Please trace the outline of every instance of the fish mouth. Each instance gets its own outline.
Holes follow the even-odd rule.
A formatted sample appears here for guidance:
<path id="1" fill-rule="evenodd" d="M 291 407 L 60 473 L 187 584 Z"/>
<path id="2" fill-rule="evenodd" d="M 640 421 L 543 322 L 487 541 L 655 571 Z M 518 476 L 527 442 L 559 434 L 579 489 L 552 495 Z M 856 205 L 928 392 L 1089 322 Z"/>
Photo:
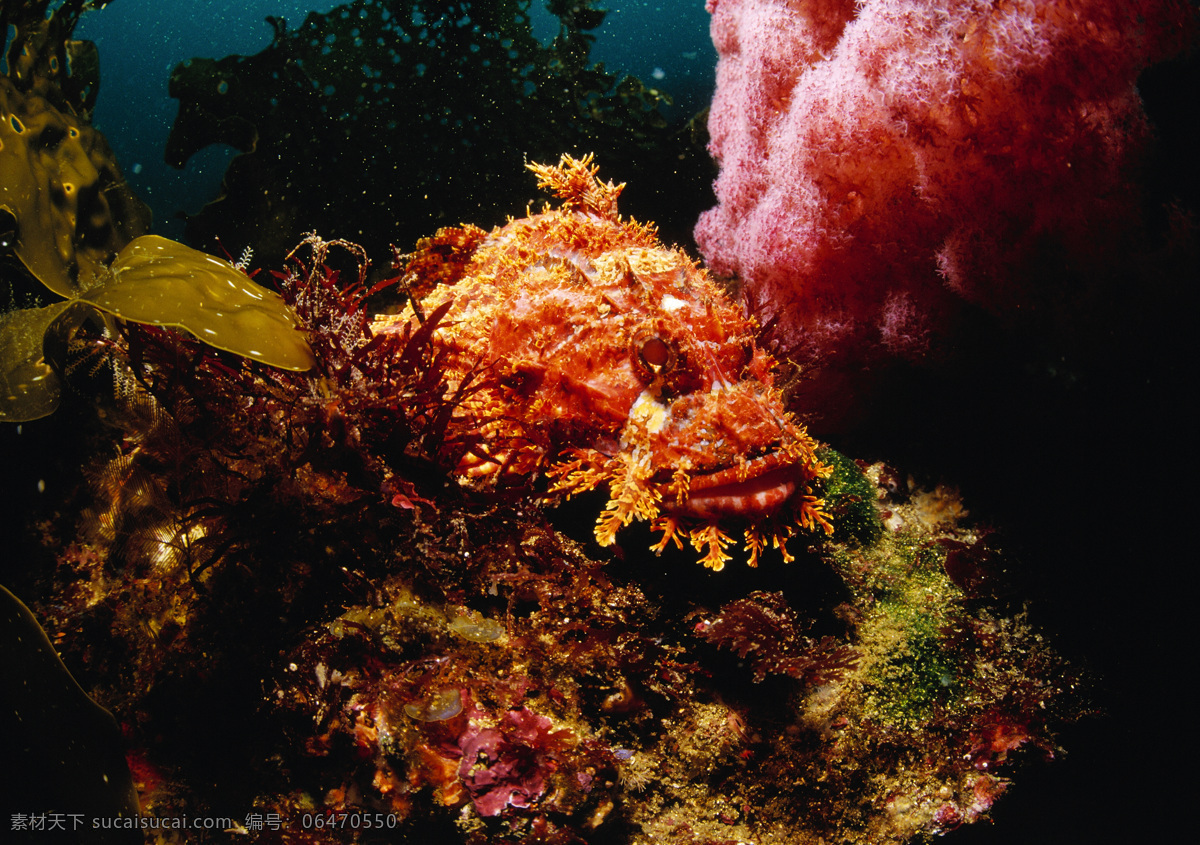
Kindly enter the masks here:
<path id="1" fill-rule="evenodd" d="M 799 481 L 800 467 L 781 453 L 773 453 L 750 461 L 746 466 L 729 468 L 690 477 L 688 497 L 681 503 L 673 503 L 665 508 L 669 513 L 709 520 L 733 517 L 760 517 L 773 515 L 795 494 Z"/>

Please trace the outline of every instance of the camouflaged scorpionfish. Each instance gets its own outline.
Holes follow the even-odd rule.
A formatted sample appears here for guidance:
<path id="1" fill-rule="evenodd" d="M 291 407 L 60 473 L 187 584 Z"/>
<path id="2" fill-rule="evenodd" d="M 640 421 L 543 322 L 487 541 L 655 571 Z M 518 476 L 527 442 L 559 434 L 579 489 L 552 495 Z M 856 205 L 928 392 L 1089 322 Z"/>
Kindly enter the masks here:
<path id="1" fill-rule="evenodd" d="M 619 529 L 637 518 L 663 533 L 654 551 L 688 540 L 708 567 L 719 570 L 729 558 L 730 530 L 743 532 L 751 566 L 769 543 L 781 548 L 797 528 L 833 530 L 811 483 L 831 472 L 815 455 L 816 444 L 786 410 L 773 378 L 774 360 L 756 344 L 756 324 L 682 251 L 664 248 L 651 227 L 620 219 L 615 203 L 624 185 L 599 183 L 590 155 L 579 161 L 565 155 L 557 166 L 530 165 L 542 186 L 560 197 L 561 207 L 516 220 L 487 233 L 475 227 L 444 229 L 420 244 L 405 269 L 411 289 L 434 287 L 420 304 L 426 314 L 452 299 L 433 340 L 446 357 L 452 382 L 484 369 L 488 376 L 468 401 L 468 417 L 478 421 L 478 445 L 457 467 L 464 483 L 548 475 L 550 498 L 606 486 L 611 496 L 594 529 L 601 545 L 612 544 Z M 415 316 L 409 312 L 375 320 L 375 331 L 401 331 Z"/>

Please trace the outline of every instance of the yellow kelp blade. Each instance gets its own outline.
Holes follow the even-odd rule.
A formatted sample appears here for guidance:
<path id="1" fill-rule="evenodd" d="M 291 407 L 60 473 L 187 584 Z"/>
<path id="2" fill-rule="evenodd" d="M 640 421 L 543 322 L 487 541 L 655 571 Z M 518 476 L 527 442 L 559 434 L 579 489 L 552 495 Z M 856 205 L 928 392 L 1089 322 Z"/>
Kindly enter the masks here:
<path id="1" fill-rule="evenodd" d="M 23 422 L 38 419 L 52 414 L 59 404 L 61 392 L 60 379 L 45 359 L 43 349 L 45 335 L 51 324 L 66 312 L 74 303 L 67 301 L 40 308 L 19 310 L 0 316 L 0 422 Z"/>
<path id="2" fill-rule="evenodd" d="M 0 76 L 0 208 L 8 211 L 16 221 L 16 239 L 7 245 L 34 277 L 55 293 L 68 298 L 103 274 L 110 255 L 132 237 L 149 229 L 150 210 L 136 198 L 122 177 L 114 155 L 103 136 L 59 102 L 58 88 L 47 76 L 48 91 L 40 83 L 23 92 L 8 78 Z M 41 33 L 9 31 L 8 49 L 12 51 L 15 39 L 24 40 L 26 51 L 18 61 L 35 63 L 39 60 L 29 51 L 32 45 L 53 42 L 57 27 L 46 19 Z M 6 2 L 4 18 L 19 31 L 22 18 L 29 22 L 41 12 L 20 11 Z M 27 82 L 41 75 L 29 64 Z M 67 51 L 82 59 L 84 51 L 73 49 L 68 41 Z"/>
<path id="3" fill-rule="evenodd" d="M 159 236 L 149 235 L 134 239 L 119 252 L 111 267 L 113 278 L 78 295 L 78 299 L 127 321 L 183 329 L 209 345 L 283 369 L 298 371 L 310 370 L 316 360 L 291 311 L 279 295 L 255 283 L 228 262 Z"/>
<path id="4" fill-rule="evenodd" d="M 58 113 L 45 107 L 31 115 L 27 106 L 41 98 L 25 98 L 7 78 L 0 79 L 0 207 L 10 212 L 18 222 L 19 236 L 13 250 L 34 276 L 54 292 L 64 296 L 71 296 L 77 287 L 69 269 L 74 255 L 73 235 L 76 222 L 70 211 L 61 207 L 70 203 L 55 203 L 50 188 L 57 180 L 57 164 L 52 151 L 39 151 L 37 141 Z M 79 132 L 72 126 L 52 126 L 67 136 L 67 146 L 75 147 Z M 70 196 L 77 186 L 71 184 Z"/>

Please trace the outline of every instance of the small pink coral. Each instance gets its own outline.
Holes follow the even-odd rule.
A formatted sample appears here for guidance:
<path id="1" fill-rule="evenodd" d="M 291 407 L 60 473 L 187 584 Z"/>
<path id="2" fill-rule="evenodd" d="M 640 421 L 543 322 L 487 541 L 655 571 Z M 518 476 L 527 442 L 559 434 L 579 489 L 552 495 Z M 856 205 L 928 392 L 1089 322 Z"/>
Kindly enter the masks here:
<path id="1" fill-rule="evenodd" d="M 795 358 L 850 373 L 876 360 L 917 359 L 947 345 L 939 344 L 970 303 L 1001 314 L 1020 308 L 1072 309 L 1084 295 L 1078 280 L 1103 276 L 1140 234 L 1136 165 L 1150 131 L 1135 84 L 1142 69 L 1184 47 L 1193 15 L 1181 0 L 726 0 L 708 0 L 712 35 L 720 57 L 710 118 L 711 150 L 722 168 L 715 186 L 719 205 L 701 216 L 694 236 L 713 271 L 740 279 L 748 305 Z"/>

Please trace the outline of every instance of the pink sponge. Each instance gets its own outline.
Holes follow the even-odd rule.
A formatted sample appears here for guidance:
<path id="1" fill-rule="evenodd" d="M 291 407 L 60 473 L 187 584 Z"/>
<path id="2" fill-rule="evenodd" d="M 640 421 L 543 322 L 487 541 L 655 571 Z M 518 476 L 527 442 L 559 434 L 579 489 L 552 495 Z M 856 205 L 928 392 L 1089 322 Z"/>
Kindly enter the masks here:
<path id="1" fill-rule="evenodd" d="M 720 205 L 701 215 L 695 237 L 713 272 L 740 279 L 749 308 L 772 327 L 776 341 L 802 362 L 840 362 L 843 369 L 899 357 L 917 360 L 937 350 L 968 302 L 993 311 L 1068 307 L 1091 271 L 1102 272 L 1138 228 L 1137 165 L 1149 131 L 1135 84 L 1139 71 L 1185 44 L 1191 12 L 1178 0 L 707 0 L 719 60 L 716 94 L 710 114 L 711 151 L 722 167 L 715 188 Z M 1071 281 L 1046 282 L 1046 257 L 1071 270 Z"/>

